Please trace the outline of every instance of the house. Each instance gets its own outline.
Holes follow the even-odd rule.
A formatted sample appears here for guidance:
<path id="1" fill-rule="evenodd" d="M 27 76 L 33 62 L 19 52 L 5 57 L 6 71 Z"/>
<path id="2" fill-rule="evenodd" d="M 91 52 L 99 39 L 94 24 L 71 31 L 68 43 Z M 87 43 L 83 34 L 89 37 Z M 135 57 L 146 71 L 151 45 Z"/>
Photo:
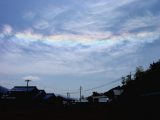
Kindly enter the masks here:
<path id="1" fill-rule="evenodd" d="M 83 98 L 82 97 L 81 102 L 85 103 L 90 102 L 86 99 L 88 98 Z"/>
<path id="2" fill-rule="evenodd" d="M 75 99 L 71 98 L 63 97 L 65 96 L 58 95 L 57 97 L 57 101 L 59 101 L 59 103 L 64 104 L 71 104 L 75 102 Z"/>
<path id="3" fill-rule="evenodd" d="M 54 93 L 47 93 L 43 98 L 43 102 L 49 104 L 54 104 L 58 103 L 57 99 Z"/>
<path id="4" fill-rule="evenodd" d="M 55 95 L 54 93 L 48 93 L 42 98 L 45 100 L 51 100 L 57 97 Z"/>
<path id="5" fill-rule="evenodd" d="M 33 97 L 34 100 L 39 101 L 39 102 L 43 100 L 44 96 L 46 96 L 47 93 L 43 90 L 38 90 L 38 93 L 34 96 Z"/>
<path id="6" fill-rule="evenodd" d="M 38 93 L 40 92 L 37 88 L 36 86 L 27 86 L 29 87 L 25 86 L 16 86 L 10 90 L 9 93 L 8 98 L 12 98 L 15 97 L 17 101 L 18 100 L 29 100 L 27 99 L 32 100 L 33 100 Z"/>
<path id="7" fill-rule="evenodd" d="M 2 99 L 2 97 L 8 93 L 8 89 L 4 87 L 0 86 L 0 99 Z"/>
<path id="8" fill-rule="evenodd" d="M 123 89 L 114 89 L 113 92 L 115 96 L 118 96 L 122 94 L 123 93 Z"/>
<path id="9" fill-rule="evenodd" d="M 104 93 L 104 95 L 106 95 L 109 99 L 109 101 L 114 101 L 118 100 L 119 96 L 124 92 L 123 88 L 119 86 L 116 87 Z"/>
<path id="10" fill-rule="evenodd" d="M 103 95 L 102 96 L 98 96 L 98 98 L 97 98 L 99 103 L 104 103 L 109 101 L 107 100 L 109 100 L 107 96 Z"/>
<path id="11" fill-rule="evenodd" d="M 94 103 L 101 103 L 108 102 L 108 97 L 105 95 L 100 93 L 94 92 L 93 91 L 93 95 L 88 97 L 89 98 L 87 98 L 89 102 Z"/>

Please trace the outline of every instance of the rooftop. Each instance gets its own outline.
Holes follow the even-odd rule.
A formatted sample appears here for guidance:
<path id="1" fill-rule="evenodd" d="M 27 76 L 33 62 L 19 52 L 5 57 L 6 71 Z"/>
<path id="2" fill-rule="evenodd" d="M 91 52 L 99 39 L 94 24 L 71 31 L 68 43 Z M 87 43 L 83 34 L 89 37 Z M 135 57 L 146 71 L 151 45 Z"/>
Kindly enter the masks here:
<path id="1" fill-rule="evenodd" d="M 25 86 L 16 86 L 9 91 L 12 91 L 22 92 L 29 91 L 38 90 L 36 86 L 27 86 L 29 87 Z"/>

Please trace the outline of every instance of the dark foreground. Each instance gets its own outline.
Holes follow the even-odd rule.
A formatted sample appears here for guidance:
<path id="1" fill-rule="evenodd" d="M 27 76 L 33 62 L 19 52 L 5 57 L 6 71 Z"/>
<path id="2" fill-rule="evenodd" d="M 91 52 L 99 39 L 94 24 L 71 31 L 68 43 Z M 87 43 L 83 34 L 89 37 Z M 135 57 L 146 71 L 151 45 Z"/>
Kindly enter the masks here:
<path id="1" fill-rule="evenodd" d="M 139 100 L 134 100 L 119 102 L 115 102 L 103 104 L 90 104 L 82 103 L 71 105 L 64 106 L 62 105 L 40 105 L 22 104 L 16 105 L 12 103 L 2 104 L 1 103 L 0 110 L 0 119 L 3 120 L 116 120 L 120 119 L 125 120 L 156 120 L 160 119 L 160 101 L 159 97 L 153 98 L 148 98 L 144 98 Z"/>

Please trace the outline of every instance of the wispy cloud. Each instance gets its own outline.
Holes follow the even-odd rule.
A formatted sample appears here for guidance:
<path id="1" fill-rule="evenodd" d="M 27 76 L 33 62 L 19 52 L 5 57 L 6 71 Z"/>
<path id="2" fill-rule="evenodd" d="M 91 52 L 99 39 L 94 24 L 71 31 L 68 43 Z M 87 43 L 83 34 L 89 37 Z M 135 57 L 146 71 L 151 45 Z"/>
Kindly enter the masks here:
<path id="1" fill-rule="evenodd" d="M 35 18 L 36 14 L 36 13 L 32 11 L 28 11 L 24 13 L 22 14 L 24 15 L 22 15 L 25 20 L 33 20 Z"/>
<path id="2" fill-rule="evenodd" d="M 2 33 L 5 35 L 10 35 L 12 32 L 12 27 L 10 25 L 6 24 L 2 26 L 4 27 L 3 28 Z"/>
<path id="3" fill-rule="evenodd" d="M 26 73 L 31 74 L 90 74 L 108 72 L 108 68 L 111 68 L 111 66 L 106 67 L 104 64 L 114 62 L 112 61 L 118 59 L 121 57 L 132 53 L 133 54 L 140 48 L 144 45 L 148 43 L 152 43 L 158 39 L 160 35 L 158 29 L 152 32 L 148 31 L 136 33 L 124 33 L 117 35 L 112 34 L 114 33 L 95 33 L 94 35 L 90 34 L 82 35 L 69 34 L 53 35 L 46 35 L 34 33 L 32 30 L 27 30 L 23 32 L 18 32 L 14 34 L 9 38 L 7 38 L 9 41 L 8 48 L 12 47 L 8 51 L 8 53 L 2 56 L 0 67 L 5 69 L 0 72 L 4 74 L 5 72 L 9 73 L 20 74 Z M 0 40 L 2 41 L 6 39 L 4 35 L 4 38 Z"/>
<path id="4" fill-rule="evenodd" d="M 34 26 L 35 29 L 42 30 L 49 28 L 49 23 L 47 21 L 41 20 L 37 22 Z"/>
<path id="5" fill-rule="evenodd" d="M 31 80 L 36 81 L 34 80 L 39 80 L 41 79 L 37 76 L 29 75 L 30 76 L 26 76 L 21 79 L 26 80 Z"/>
<path id="6" fill-rule="evenodd" d="M 159 23 L 158 25 L 158 20 L 160 19 L 160 15 L 155 15 L 157 16 L 150 14 L 152 13 L 147 13 L 149 14 L 145 16 L 141 16 L 135 17 L 126 21 L 121 27 L 121 31 L 126 32 L 128 31 L 133 32 L 131 31 L 135 32 L 138 31 L 136 32 L 143 31 L 147 31 L 145 30 L 150 31 L 148 30 L 152 31 L 153 31 L 153 27 L 155 29 L 159 29 L 160 27 Z"/>

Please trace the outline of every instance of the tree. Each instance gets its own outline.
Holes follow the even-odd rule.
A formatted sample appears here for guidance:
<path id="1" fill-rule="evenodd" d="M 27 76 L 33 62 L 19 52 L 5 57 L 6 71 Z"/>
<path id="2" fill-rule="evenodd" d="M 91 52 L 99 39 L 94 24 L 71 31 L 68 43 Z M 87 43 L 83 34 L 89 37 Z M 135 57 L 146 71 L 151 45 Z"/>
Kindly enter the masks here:
<path id="1" fill-rule="evenodd" d="M 125 77 L 122 76 L 121 80 L 122 78 L 122 85 L 125 85 L 126 81 L 125 82 Z"/>
<path id="2" fill-rule="evenodd" d="M 128 75 L 125 77 L 122 76 L 121 80 L 122 78 L 122 84 L 125 85 L 126 85 L 132 80 L 131 75 L 130 73 L 129 75 Z"/>
<path id="3" fill-rule="evenodd" d="M 157 60 L 159 61 L 155 63 L 154 61 L 151 65 L 150 63 L 150 69 L 159 69 L 160 67 L 160 60 Z"/>
<path id="4" fill-rule="evenodd" d="M 142 66 L 138 66 L 140 67 L 136 67 L 136 74 L 135 72 L 134 79 L 136 80 L 141 79 L 142 75 L 143 77 L 144 71 L 144 70 Z"/>

